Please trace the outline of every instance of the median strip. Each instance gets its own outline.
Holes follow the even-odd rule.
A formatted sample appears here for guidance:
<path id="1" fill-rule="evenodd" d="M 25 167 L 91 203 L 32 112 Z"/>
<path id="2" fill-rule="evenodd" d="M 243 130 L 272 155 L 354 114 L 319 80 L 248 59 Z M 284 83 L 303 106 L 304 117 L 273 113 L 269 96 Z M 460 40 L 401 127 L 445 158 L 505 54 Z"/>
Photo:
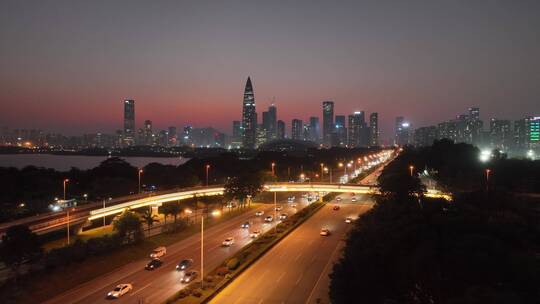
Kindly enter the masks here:
<path id="1" fill-rule="evenodd" d="M 227 259 L 219 266 L 208 273 L 204 278 L 204 284 L 201 290 L 201 282 L 194 282 L 176 293 L 168 299 L 165 303 L 169 304 L 172 303 L 180 304 L 193 303 L 207 303 L 250 266 L 254 263 L 290 233 L 304 222 L 324 206 L 325 202 L 317 202 L 307 206 L 255 240 L 251 243 L 247 245 L 231 257 Z"/>

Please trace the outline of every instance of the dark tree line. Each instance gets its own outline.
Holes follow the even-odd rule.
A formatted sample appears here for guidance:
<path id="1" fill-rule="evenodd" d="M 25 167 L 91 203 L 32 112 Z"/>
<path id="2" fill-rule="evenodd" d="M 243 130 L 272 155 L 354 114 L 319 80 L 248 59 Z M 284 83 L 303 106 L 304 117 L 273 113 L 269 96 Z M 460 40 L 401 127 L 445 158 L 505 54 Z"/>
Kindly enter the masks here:
<path id="1" fill-rule="evenodd" d="M 333 303 L 447 303 L 451 304 L 472 303 L 537 303 L 540 298 L 540 261 L 537 256 L 540 251 L 540 218 L 537 211 L 539 202 L 514 195 L 507 190 L 518 191 L 515 186 L 502 178 L 493 181 L 493 187 L 486 189 L 481 180 L 486 165 L 478 164 L 474 147 L 443 142 L 422 150 L 405 150 L 395 161 L 385 168 L 379 179 L 384 195 L 378 197 L 374 208 L 358 219 L 348 237 L 342 258 L 334 267 L 331 277 L 330 297 Z M 441 199 L 429 199 L 422 196 L 422 187 L 417 176 L 410 177 L 408 166 L 412 163 L 417 167 L 437 170 L 437 179 L 450 189 L 461 190 L 454 193 L 454 199 L 451 203 Z M 517 179 L 525 179 L 528 173 L 533 182 L 538 173 L 538 166 L 532 161 L 517 161 L 500 158 L 486 164 L 495 170 L 514 173 Z M 475 191 L 463 191 L 461 177 L 472 182 L 480 175 L 480 181 L 473 184 Z M 528 163 L 529 168 L 523 172 L 515 172 L 523 167 L 510 167 L 513 162 Z"/>

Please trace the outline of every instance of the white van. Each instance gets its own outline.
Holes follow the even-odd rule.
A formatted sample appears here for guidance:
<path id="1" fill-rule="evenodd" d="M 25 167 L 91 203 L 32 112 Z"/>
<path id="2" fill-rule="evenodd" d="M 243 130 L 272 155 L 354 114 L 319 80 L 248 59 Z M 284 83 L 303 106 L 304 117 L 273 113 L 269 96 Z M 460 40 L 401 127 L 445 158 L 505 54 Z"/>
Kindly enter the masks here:
<path id="1" fill-rule="evenodd" d="M 162 246 L 155 248 L 151 254 L 150 253 L 150 258 L 155 259 L 153 258 L 158 258 L 164 256 L 166 253 L 166 247 Z"/>

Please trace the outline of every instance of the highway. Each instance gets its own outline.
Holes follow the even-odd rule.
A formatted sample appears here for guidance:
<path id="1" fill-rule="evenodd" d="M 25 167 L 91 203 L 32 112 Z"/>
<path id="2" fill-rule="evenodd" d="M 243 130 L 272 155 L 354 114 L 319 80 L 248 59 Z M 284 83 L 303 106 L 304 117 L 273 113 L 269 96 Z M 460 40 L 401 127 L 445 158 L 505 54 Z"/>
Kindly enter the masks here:
<path id="1" fill-rule="evenodd" d="M 143 270 L 149 259 L 144 259 L 126 265 L 108 274 L 95 279 L 57 296 L 44 303 L 109 303 L 105 296 L 118 284 L 123 283 L 133 283 L 133 290 L 119 299 L 114 303 L 161 303 L 184 286 L 180 281 L 183 273 L 175 270 L 177 263 L 183 259 L 190 258 L 194 260 L 192 270 L 200 271 L 200 232 L 167 248 L 167 253 L 162 259 L 164 265 L 153 271 Z M 272 203 L 257 209 L 266 211 L 263 217 L 255 217 L 255 211 L 251 211 L 210 227 L 204 231 L 205 265 L 204 264 L 205 273 L 218 266 L 221 262 L 252 240 L 249 237 L 249 231 L 258 229 L 265 231 L 271 228 L 275 222 L 271 224 L 263 222 L 264 216 L 269 214 L 274 215 Z M 285 202 L 280 202 L 284 209 L 277 214 L 284 212 L 292 215 L 297 209 L 289 206 Z M 235 237 L 235 244 L 230 247 L 222 247 L 221 244 L 226 237 Z M 254 223 L 250 229 L 244 229 L 239 226 L 246 221 Z M 298 204 L 298 208 L 305 206 L 308 202 L 304 200 Z"/>
<path id="2" fill-rule="evenodd" d="M 371 200 L 365 196 L 357 195 L 358 202 L 351 204 L 351 194 L 339 195 L 344 199 L 338 204 L 334 202 L 328 204 L 285 238 L 237 278 L 214 298 L 210 303 L 216 304 L 263 303 L 328 303 L 328 275 L 331 271 L 332 265 L 339 257 L 344 238 L 351 225 L 344 222 L 346 217 L 356 217 L 371 208 Z M 319 236 L 322 227 L 330 229 L 331 236 Z M 333 210 L 333 205 L 340 205 L 340 210 Z"/>

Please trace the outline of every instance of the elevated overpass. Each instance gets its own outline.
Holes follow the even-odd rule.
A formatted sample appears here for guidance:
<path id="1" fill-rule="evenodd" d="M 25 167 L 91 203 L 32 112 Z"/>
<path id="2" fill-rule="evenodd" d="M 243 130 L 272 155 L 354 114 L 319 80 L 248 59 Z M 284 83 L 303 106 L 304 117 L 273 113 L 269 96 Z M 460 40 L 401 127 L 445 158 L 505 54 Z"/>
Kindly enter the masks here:
<path id="1" fill-rule="evenodd" d="M 198 187 L 179 189 L 173 189 L 158 193 L 144 194 L 119 198 L 107 202 L 107 206 L 102 209 L 103 203 L 98 202 L 75 208 L 70 214 L 69 221 L 71 225 L 83 224 L 90 220 L 100 219 L 106 216 L 118 214 L 127 209 L 134 209 L 149 206 L 159 206 L 164 203 L 183 200 L 197 196 L 209 196 L 222 195 L 224 191 L 224 185 L 214 185 L 207 187 Z M 268 183 L 264 185 L 263 191 L 274 192 L 309 192 L 332 193 L 378 194 L 379 190 L 377 186 L 371 185 L 347 184 L 325 183 L 281 183 Z M 68 219 L 65 212 L 55 212 L 4 223 L 0 225 L 0 236 L 10 227 L 16 225 L 26 225 L 34 232 L 40 234 L 51 232 L 56 230 L 65 229 Z M 429 189 L 425 196 L 430 197 L 441 197 L 447 199 L 451 199 L 450 195 Z"/>
<path id="2" fill-rule="evenodd" d="M 165 194 L 134 200 L 104 208 L 97 209 L 90 211 L 88 219 L 92 220 L 120 213 L 127 209 L 133 209 L 148 206 L 159 206 L 167 202 L 177 201 L 200 196 L 207 196 L 222 195 L 225 189 L 223 185 L 217 185 L 206 187 L 200 187 L 196 189 L 188 189 L 172 193 Z M 292 182 L 288 183 L 268 183 L 263 186 L 263 191 L 272 192 L 308 192 L 331 193 L 344 193 L 367 194 L 379 194 L 379 190 L 378 186 L 368 185 L 346 184 L 322 183 L 297 183 Z M 438 197 L 450 199 L 450 195 L 431 189 L 425 195 L 429 197 Z"/>

